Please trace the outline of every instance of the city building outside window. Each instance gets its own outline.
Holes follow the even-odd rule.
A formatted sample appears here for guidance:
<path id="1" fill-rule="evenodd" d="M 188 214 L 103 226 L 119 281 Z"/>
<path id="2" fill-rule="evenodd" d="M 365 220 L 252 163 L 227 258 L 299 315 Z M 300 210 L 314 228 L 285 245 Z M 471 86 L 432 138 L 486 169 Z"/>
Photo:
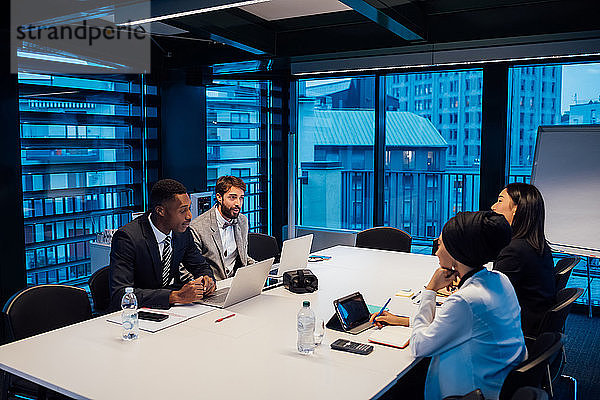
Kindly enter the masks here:
<path id="1" fill-rule="evenodd" d="M 372 226 L 373 218 L 374 115 L 375 81 L 373 76 L 361 77 L 299 80 L 298 88 L 298 175 L 303 177 L 298 186 L 298 221 L 299 225 L 339 229 L 364 229 Z M 406 96 L 408 88 L 399 80 L 400 96 L 390 100 L 386 106 L 400 107 L 400 99 Z M 411 93 L 417 93 L 417 86 L 411 85 Z"/>
<path id="2" fill-rule="evenodd" d="M 271 94 L 271 83 L 267 81 L 215 79 L 206 89 L 207 132 L 214 131 L 223 132 L 217 135 L 207 134 L 207 185 L 209 190 L 213 190 L 218 176 L 231 175 L 242 177 L 247 185 L 242 212 L 248 217 L 250 230 L 257 232 L 268 232 L 268 205 L 269 169 L 270 123 L 269 103 Z"/>
<path id="3" fill-rule="evenodd" d="M 117 229 L 130 221 L 132 212 L 144 210 L 147 177 L 156 180 L 157 170 L 144 168 L 150 162 L 156 165 L 158 99 L 156 86 L 144 84 L 138 79 L 96 76 L 92 78 L 74 77 L 34 73 L 22 71 L 18 75 L 25 251 L 27 285 L 62 283 L 74 285 L 85 285 L 92 272 L 90 242 L 106 229 Z"/>

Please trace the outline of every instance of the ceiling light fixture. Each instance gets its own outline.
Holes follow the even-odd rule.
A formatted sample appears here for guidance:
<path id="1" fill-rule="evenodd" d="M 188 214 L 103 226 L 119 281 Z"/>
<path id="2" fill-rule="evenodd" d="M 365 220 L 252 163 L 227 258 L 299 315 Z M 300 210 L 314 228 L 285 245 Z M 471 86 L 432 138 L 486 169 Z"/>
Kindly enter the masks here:
<path id="1" fill-rule="evenodd" d="M 247 0 L 249 1 L 244 1 L 216 6 L 192 10 L 176 13 L 160 16 L 122 23 L 117 25 L 124 26 L 139 25 L 152 22 L 168 19 L 176 18 L 191 15 L 215 11 L 221 10 L 229 8 L 240 7 L 269 1 L 271 0 Z"/>
<path id="2" fill-rule="evenodd" d="M 414 69 L 418 69 L 435 67 L 479 65 L 488 63 L 509 62 L 540 61 L 559 59 L 585 57 L 600 56 L 600 53 L 586 53 L 582 54 L 562 55 L 515 58 L 511 58 L 458 62 L 435 63 L 412 65 L 374 67 L 333 70 L 320 71 L 302 72 L 293 73 L 292 75 L 300 77 L 305 76 L 311 76 L 346 73 L 352 73 L 373 72 L 391 70 Z"/>

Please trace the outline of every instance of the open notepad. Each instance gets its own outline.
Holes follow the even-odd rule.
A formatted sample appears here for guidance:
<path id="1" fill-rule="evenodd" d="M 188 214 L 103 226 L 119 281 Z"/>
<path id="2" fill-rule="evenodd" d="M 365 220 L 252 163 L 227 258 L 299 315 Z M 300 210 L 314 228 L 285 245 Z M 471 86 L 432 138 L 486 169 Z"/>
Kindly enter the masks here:
<path id="1" fill-rule="evenodd" d="M 412 328 L 400 326 L 388 326 L 377 330 L 373 330 L 371 334 L 368 338 L 369 342 L 393 347 L 402 349 L 408 346 L 410 339 Z"/>

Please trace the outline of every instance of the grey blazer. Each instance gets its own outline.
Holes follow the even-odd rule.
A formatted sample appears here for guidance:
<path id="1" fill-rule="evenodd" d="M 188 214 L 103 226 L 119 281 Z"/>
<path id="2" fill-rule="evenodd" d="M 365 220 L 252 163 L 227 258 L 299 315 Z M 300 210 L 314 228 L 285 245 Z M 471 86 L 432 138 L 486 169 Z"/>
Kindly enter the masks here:
<path id="1" fill-rule="evenodd" d="M 190 224 L 191 232 L 197 247 L 211 267 L 214 273 L 215 279 L 220 280 L 227 278 L 224 266 L 223 253 L 223 248 L 215 214 L 217 211 L 215 206 L 194 219 Z M 249 230 L 247 217 L 240 213 L 237 219 L 238 223 L 234 227 L 234 237 L 242 267 L 255 262 L 248 255 L 248 232 Z"/>

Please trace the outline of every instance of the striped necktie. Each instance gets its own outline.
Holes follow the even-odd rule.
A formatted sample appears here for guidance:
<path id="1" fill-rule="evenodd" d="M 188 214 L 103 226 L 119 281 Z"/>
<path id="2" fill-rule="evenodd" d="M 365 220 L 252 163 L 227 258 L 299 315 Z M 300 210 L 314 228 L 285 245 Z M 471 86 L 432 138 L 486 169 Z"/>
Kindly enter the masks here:
<path id="1" fill-rule="evenodd" d="M 170 280 L 170 270 L 172 251 L 170 243 L 171 239 L 168 235 L 164 240 L 164 244 L 162 258 L 163 269 L 162 278 L 163 287 L 167 286 Z"/>

